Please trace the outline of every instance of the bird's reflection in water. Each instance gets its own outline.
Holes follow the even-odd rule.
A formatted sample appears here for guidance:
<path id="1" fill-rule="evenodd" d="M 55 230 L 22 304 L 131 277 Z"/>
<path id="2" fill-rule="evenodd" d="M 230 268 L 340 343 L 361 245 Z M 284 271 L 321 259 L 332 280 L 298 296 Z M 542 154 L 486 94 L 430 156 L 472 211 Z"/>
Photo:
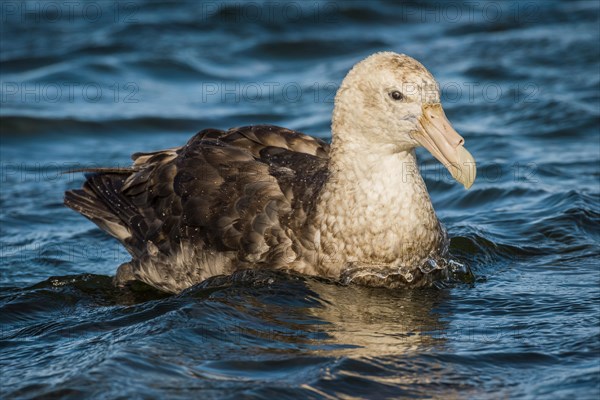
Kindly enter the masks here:
<path id="1" fill-rule="evenodd" d="M 363 287 L 358 285 L 342 285 L 323 280 L 271 271 L 248 271 L 227 277 L 218 277 L 200 285 L 204 290 L 193 289 L 197 295 L 209 289 L 211 301 L 218 299 L 246 314 L 254 314 L 258 319 L 256 324 L 228 327 L 238 331 L 241 341 L 260 338 L 261 347 L 270 342 L 269 350 L 279 352 L 300 352 L 314 355 L 367 356 L 402 354 L 430 347 L 443 346 L 448 323 L 440 319 L 434 308 L 448 296 L 447 291 L 434 288 L 418 289 L 392 289 Z M 285 342 L 289 346 L 281 346 Z M 213 292 L 217 287 L 222 288 Z"/>
<path id="2" fill-rule="evenodd" d="M 446 296 L 446 292 L 434 288 L 428 289 L 390 289 L 362 287 L 357 285 L 341 286 L 309 281 L 310 288 L 318 293 L 323 306 L 310 308 L 310 312 L 316 317 L 328 323 L 326 330 L 330 341 L 352 347 L 345 351 L 354 356 L 368 356 L 405 353 L 428 347 L 443 345 L 447 324 L 439 318 L 434 309 Z"/>

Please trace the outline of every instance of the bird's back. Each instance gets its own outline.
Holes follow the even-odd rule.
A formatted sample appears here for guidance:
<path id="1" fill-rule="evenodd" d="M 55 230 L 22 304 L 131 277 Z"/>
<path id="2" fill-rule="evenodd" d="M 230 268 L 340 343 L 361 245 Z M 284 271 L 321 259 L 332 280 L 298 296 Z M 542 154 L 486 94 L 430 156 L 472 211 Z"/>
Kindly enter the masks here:
<path id="1" fill-rule="evenodd" d="M 311 212 L 327 175 L 329 144 L 298 132 L 275 126 L 258 125 L 231 129 L 227 131 L 209 129 L 199 132 L 182 147 L 149 153 L 135 153 L 132 167 L 119 169 L 107 168 L 86 170 L 87 178 L 82 189 L 65 192 L 65 204 L 95 222 L 99 227 L 119 240 L 132 256 L 132 261 L 121 266 L 117 274 L 117 283 L 125 283 L 130 280 L 140 280 L 162 290 L 174 293 L 214 275 L 229 273 L 238 268 L 263 266 L 280 267 L 295 260 L 311 245 L 311 236 L 314 230 L 310 225 Z"/>

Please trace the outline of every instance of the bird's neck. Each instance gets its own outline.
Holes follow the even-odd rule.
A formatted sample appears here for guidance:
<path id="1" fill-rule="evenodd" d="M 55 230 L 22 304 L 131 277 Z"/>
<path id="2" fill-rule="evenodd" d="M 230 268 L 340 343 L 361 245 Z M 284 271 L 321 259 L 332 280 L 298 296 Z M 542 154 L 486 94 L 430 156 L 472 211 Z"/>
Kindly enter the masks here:
<path id="1" fill-rule="evenodd" d="M 400 151 L 380 146 L 339 141 L 334 137 L 330 154 L 329 177 L 321 193 L 318 203 L 320 218 L 320 242 L 325 253 L 335 254 L 336 261 L 352 262 L 366 260 L 390 264 L 412 262 L 437 246 L 440 238 L 441 228 L 434 211 L 424 182 L 419 171 L 414 150 Z"/>
<path id="2" fill-rule="evenodd" d="M 326 188 L 333 195 L 346 200 L 344 209 L 350 209 L 354 211 L 352 217 L 366 217 L 365 223 L 371 225 L 388 226 L 390 219 L 397 217 L 402 217 L 403 221 L 393 221 L 394 224 L 399 224 L 407 228 L 411 223 L 416 225 L 426 220 L 437 220 L 427 189 L 418 166 L 414 149 L 397 152 L 383 147 L 357 148 L 338 147 L 332 142 L 329 167 L 330 173 L 329 178 L 326 183 Z M 406 218 L 412 214 L 420 215 L 421 220 Z M 336 213 L 334 209 L 328 209 L 332 213 Z M 347 205 L 353 203 L 353 208 Z M 385 212 L 375 212 L 380 209 Z"/>

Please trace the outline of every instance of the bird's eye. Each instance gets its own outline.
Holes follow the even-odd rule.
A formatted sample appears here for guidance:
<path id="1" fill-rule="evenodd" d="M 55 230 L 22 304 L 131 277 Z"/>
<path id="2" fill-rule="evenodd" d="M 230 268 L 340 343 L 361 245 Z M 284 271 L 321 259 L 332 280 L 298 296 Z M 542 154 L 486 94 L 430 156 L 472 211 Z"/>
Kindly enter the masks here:
<path id="1" fill-rule="evenodd" d="M 395 91 L 390 92 L 390 97 L 395 100 L 399 101 L 403 99 L 404 98 L 403 94 L 399 91 L 395 90 Z"/>

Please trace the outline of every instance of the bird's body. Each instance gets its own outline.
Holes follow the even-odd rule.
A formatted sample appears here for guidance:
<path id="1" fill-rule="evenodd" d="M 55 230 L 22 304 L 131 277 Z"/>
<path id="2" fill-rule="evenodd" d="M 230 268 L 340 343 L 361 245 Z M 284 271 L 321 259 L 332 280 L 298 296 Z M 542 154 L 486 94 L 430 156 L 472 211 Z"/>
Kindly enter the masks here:
<path id="1" fill-rule="evenodd" d="M 359 64 L 348 75 L 338 92 L 332 125 L 333 141 L 331 145 L 307 135 L 276 126 L 258 125 L 221 131 L 212 129 L 203 130 L 182 147 L 152 153 L 134 154 L 131 168 L 90 170 L 83 189 L 66 192 L 65 204 L 90 219 L 122 243 L 133 257 L 119 268 L 116 279 L 118 285 L 137 279 L 166 292 L 178 292 L 211 276 L 231 273 L 240 268 L 278 268 L 338 279 L 346 272 L 361 269 L 398 272 L 397 284 L 423 285 L 429 282 L 418 268 L 430 258 L 444 255 L 447 245 L 446 235 L 436 216 L 416 162 L 412 135 L 399 141 L 392 140 L 394 132 L 413 122 L 410 114 L 396 125 L 382 117 L 367 118 L 355 109 L 373 110 L 393 106 L 378 90 L 364 94 L 378 82 L 358 81 L 361 65 L 370 60 L 368 67 L 404 66 L 425 81 L 417 81 L 417 91 L 434 78 L 412 58 L 391 53 L 378 53 Z M 443 123 L 433 119 L 439 114 L 431 114 L 430 119 L 415 117 L 417 123 Z M 440 101 L 434 97 L 421 102 L 426 106 Z M 450 154 L 441 144 L 433 147 L 441 148 L 444 154 Z M 462 148 L 461 141 L 452 148 Z M 393 79 L 393 72 L 384 79 Z"/>

